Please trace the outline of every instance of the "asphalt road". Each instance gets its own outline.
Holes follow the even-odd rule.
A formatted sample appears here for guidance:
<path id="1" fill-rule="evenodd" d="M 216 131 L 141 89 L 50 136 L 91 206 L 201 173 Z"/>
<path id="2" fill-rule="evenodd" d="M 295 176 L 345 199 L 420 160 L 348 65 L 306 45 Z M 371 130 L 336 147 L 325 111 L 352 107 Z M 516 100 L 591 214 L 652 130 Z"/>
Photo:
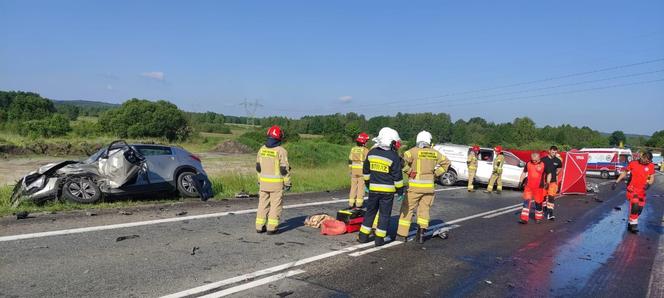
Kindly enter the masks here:
<path id="1" fill-rule="evenodd" d="M 221 202 L 172 204 L 129 210 L 132 215 L 122 215 L 116 210 L 99 211 L 95 217 L 81 212 L 40 215 L 24 220 L 7 217 L 0 219 L 0 297 L 158 297 L 172 294 L 176 296 L 299 297 L 334 297 L 509 296 L 522 297 L 545 296 L 664 297 L 664 189 L 660 175 L 655 186 L 649 192 L 647 206 L 641 218 L 640 233 L 635 235 L 625 232 L 627 209 L 623 190 L 612 191 L 605 184 L 598 195 L 560 197 L 557 202 L 557 221 L 517 225 L 520 192 L 506 191 L 499 195 L 488 195 L 480 192 L 469 194 L 462 188 L 439 189 L 432 212 L 432 224 L 450 229 L 449 239 L 434 238 L 423 244 L 394 242 L 376 250 L 371 244 L 360 245 L 355 240 L 355 234 L 324 236 L 317 230 L 301 225 L 307 215 L 323 212 L 333 215 L 345 205 L 345 191 L 287 196 L 285 203 L 283 233 L 272 236 L 254 233 L 256 199 L 241 199 Z M 399 206 L 395 204 L 392 216 L 392 234 L 395 229 Z"/>

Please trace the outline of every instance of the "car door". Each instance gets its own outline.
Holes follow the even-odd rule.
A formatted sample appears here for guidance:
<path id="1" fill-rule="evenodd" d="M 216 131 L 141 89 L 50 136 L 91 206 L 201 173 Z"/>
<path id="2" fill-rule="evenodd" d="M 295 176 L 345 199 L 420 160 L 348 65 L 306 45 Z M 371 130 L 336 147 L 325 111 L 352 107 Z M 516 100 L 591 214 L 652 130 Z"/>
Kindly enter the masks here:
<path id="1" fill-rule="evenodd" d="M 525 163 L 512 153 L 508 152 L 503 152 L 505 160 L 503 168 L 503 172 L 502 176 L 503 184 L 510 187 L 518 187 L 520 182 L 520 177 L 524 167 Z"/>
<path id="2" fill-rule="evenodd" d="M 476 174 L 477 180 L 484 182 L 488 182 L 492 173 L 493 169 L 493 162 L 494 154 L 493 150 L 487 149 L 481 149 L 478 158 L 478 169 Z"/>
<path id="3" fill-rule="evenodd" d="M 146 159 L 148 177 L 150 184 L 156 184 L 165 183 L 172 180 L 172 171 L 168 171 L 175 160 L 175 156 L 174 156 L 171 148 L 166 146 L 152 145 L 135 145 L 136 148 Z"/>

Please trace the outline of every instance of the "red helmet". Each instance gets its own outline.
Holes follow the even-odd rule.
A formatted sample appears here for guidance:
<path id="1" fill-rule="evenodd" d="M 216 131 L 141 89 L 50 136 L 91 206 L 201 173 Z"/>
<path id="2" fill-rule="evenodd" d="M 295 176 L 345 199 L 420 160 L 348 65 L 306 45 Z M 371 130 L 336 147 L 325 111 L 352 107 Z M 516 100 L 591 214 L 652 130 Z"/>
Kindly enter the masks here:
<path id="1" fill-rule="evenodd" d="M 480 147 L 477 145 L 473 145 L 472 147 L 472 151 L 477 152 L 481 151 L 480 150 Z"/>
<path id="2" fill-rule="evenodd" d="M 273 125 L 273 126 L 269 128 L 267 132 L 267 136 L 276 140 L 281 141 L 283 138 L 283 132 L 281 128 L 277 125 Z"/>
<path id="3" fill-rule="evenodd" d="M 366 144 L 369 139 L 369 135 L 364 132 L 362 132 L 357 136 L 356 140 L 357 142 L 362 144 Z"/>
<path id="4" fill-rule="evenodd" d="M 499 154 L 500 153 L 501 153 L 503 149 L 501 145 L 499 145 L 494 148 L 495 152 Z"/>

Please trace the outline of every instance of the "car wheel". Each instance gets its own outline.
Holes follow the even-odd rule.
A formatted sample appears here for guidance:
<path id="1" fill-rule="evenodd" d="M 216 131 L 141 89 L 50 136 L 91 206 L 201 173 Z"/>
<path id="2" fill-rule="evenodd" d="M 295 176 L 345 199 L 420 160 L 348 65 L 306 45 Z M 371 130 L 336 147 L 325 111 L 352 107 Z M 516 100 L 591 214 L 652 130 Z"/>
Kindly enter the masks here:
<path id="1" fill-rule="evenodd" d="M 445 186 L 451 186 L 456 184 L 457 180 L 457 174 L 453 171 L 448 171 L 442 175 L 441 176 L 439 179 L 440 179 L 440 183 Z"/>
<path id="2" fill-rule="evenodd" d="M 602 171 L 601 174 L 600 173 L 602 179 L 609 179 L 609 175 L 608 171 Z"/>
<path id="3" fill-rule="evenodd" d="M 98 202 L 101 198 L 101 191 L 94 181 L 87 177 L 81 177 L 79 178 L 71 178 L 63 185 L 62 192 L 63 197 L 71 201 L 81 203 L 94 203 Z"/>
<path id="4" fill-rule="evenodd" d="M 195 173 L 186 171 L 179 174 L 177 180 L 177 188 L 180 194 L 185 197 L 198 197 L 199 195 L 197 190 L 194 184 Z"/>

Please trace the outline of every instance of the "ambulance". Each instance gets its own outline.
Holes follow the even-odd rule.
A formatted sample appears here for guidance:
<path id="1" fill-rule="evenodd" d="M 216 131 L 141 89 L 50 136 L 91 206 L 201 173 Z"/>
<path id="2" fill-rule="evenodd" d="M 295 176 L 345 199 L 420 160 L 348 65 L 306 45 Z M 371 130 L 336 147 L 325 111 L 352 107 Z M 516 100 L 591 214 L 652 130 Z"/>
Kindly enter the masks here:
<path id="1" fill-rule="evenodd" d="M 584 148 L 579 151 L 590 154 L 589 155 L 586 174 L 588 176 L 598 176 L 604 179 L 607 179 L 618 176 L 623 169 L 629 162 L 633 160 L 633 155 L 631 149 L 609 148 Z"/>

